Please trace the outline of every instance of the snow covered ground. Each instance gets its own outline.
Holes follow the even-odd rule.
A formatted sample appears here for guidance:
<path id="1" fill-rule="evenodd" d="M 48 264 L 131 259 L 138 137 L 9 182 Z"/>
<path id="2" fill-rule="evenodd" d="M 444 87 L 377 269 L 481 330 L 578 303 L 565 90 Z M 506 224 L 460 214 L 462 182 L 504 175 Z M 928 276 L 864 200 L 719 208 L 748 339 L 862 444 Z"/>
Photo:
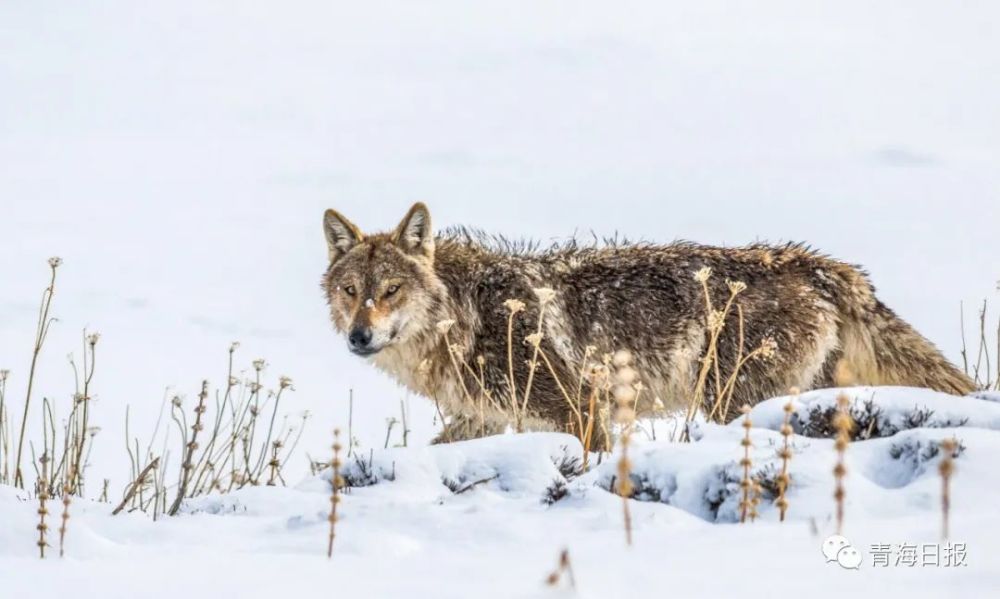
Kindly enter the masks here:
<path id="1" fill-rule="evenodd" d="M 342 500 L 333 560 L 325 558 L 330 475 L 308 478 L 294 487 L 260 487 L 188 501 L 181 515 L 154 523 L 140 514 L 109 515 L 110 505 L 74 502 L 65 559 L 38 560 L 33 546 L 35 505 L 8 488 L 0 488 L 0 579 L 10 597 L 58 597 L 75 591 L 108 597 L 240 596 L 244 597 L 358 595 L 373 597 L 624 597 L 666 595 L 679 597 L 776 596 L 840 597 L 847 593 L 888 597 L 980 597 L 1000 584 L 1000 516 L 994 506 L 1000 484 L 1000 403 L 984 399 L 956 398 L 918 389 L 846 389 L 859 416 L 873 396 L 883 422 L 914 422 L 913 414 L 930 414 L 915 427 L 851 443 L 847 452 L 845 536 L 862 557 L 855 570 L 823 557 L 824 540 L 835 532 L 832 470 L 836 457 L 831 440 L 793 435 L 788 519 L 781 524 L 771 496 L 765 492 L 757 522 L 738 524 L 740 421 L 727 426 L 701 425 L 692 443 L 639 441 L 632 449 L 636 499 L 630 500 L 635 544 L 625 545 L 621 499 L 606 490 L 616 467 L 617 455 L 579 476 L 582 448 L 573 436 L 551 433 L 505 435 L 441 446 L 391 449 L 348 458 L 343 475 L 351 487 Z M 777 465 L 776 449 L 783 442 L 768 415 L 779 411 L 789 398 L 774 398 L 750 414 L 765 426 L 752 428 L 754 472 Z M 952 485 L 951 537 L 942 541 L 938 444 L 947 437 L 960 442 Z M 827 390 L 798 397 L 795 428 L 801 430 L 813 408 L 833 405 L 837 390 Z M 555 589 L 544 584 L 562 549 L 568 549 L 576 584 L 575 596 L 564 579 Z"/>
<path id="2" fill-rule="evenodd" d="M 770 509 L 752 526 L 731 525 L 732 498 L 706 510 L 699 498 L 736 457 L 736 430 L 707 427 L 695 445 L 643 444 L 634 453 L 648 492 L 672 503 L 635 502 L 636 546 L 623 550 L 619 500 L 599 488 L 611 475 L 606 465 L 568 484 L 569 497 L 542 506 L 553 451 L 579 451 L 569 440 L 549 436 L 483 441 L 451 448 L 419 449 L 435 434 L 432 408 L 359 362 L 331 332 L 317 283 L 326 255 L 319 222 L 323 209 L 334 206 L 365 228 L 392 227 L 415 199 L 429 203 L 437 226 L 463 224 L 543 240 L 615 233 L 662 242 L 680 238 L 733 245 L 761 239 L 801 240 L 869 269 L 883 299 L 958 362 L 958 307 L 996 298 L 996 224 L 1000 218 L 1000 77 L 999 4 L 922 1 L 629 2 L 428 2 L 214 1 L 47 3 L 11 0 L 0 3 L 0 369 L 11 369 L 7 396 L 16 415 L 24 395 L 37 307 L 51 254 L 63 257 L 53 310 L 57 318 L 40 361 L 35 398 L 48 397 L 65 417 L 74 386 L 66 353 L 80 357 L 81 329 L 101 332 L 91 421 L 102 429 L 93 448 L 91 480 L 110 479 L 113 494 L 127 483 L 123 414 L 129 406 L 133 433 L 148 439 L 167 385 L 191 399 L 203 378 L 223 382 L 227 347 L 239 339 L 238 370 L 264 356 L 269 380 L 292 376 L 289 412 L 312 411 L 301 452 L 324 458 L 332 426 L 347 427 L 349 389 L 354 389 L 353 429 L 365 452 L 383 446 L 387 419 L 408 403 L 411 450 L 373 455 L 397 480 L 353 490 L 346 500 L 336 560 L 323 558 L 326 498 L 317 480 L 289 489 L 252 489 L 190 506 L 191 514 L 154 524 L 135 514 L 109 518 L 105 504 L 76 504 L 67 560 L 41 562 L 32 557 L 33 506 L 0 487 L 0 596 L 51 597 L 83 589 L 103 597 L 233 594 L 259 598 L 286 592 L 432 596 L 549 596 L 539 583 L 568 546 L 582 596 L 730 596 L 747 579 L 752 594 L 894 591 L 903 596 L 977 595 L 996 585 L 996 481 L 988 454 L 997 417 L 985 402 L 879 390 L 885 402 L 933 402 L 937 428 L 904 430 L 893 439 L 867 439 L 852 446 L 847 532 L 857 545 L 937 540 L 935 462 L 919 456 L 954 423 L 966 448 L 955 481 L 954 538 L 969 543 L 968 567 L 843 570 L 822 562 L 818 547 L 830 529 L 829 442 L 798 439 L 800 476 L 788 522 L 778 526 Z M 767 455 L 782 401 L 753 412 L 759 451 Z M 455 496 L 438 478 L 477 480 L 501 471 L 505 475 Z M 292 482 L 307 476 L 302 458 L 290 466 Z M 899 459 L 885 456 L 903 439 L 909 443 Z M 803 422 L 813 394 L 801 397 Z"/>

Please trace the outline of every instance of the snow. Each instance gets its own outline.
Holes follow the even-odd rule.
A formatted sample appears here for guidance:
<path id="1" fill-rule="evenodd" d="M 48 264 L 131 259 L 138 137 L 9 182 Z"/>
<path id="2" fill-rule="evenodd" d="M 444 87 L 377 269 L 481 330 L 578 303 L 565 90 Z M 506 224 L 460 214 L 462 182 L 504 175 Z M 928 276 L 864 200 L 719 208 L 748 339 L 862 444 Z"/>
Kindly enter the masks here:
<path id="1" fill-rule="evenodd" d="M 575 437 L 556 433 L 509 434 L 444 445 L 373 450 L 346 458 L 342 474 L 351 486 L 341 496 L 333 559 L 325 557 L 330 471 L 309 477 L 293 487 L 258 487 L 186 501 L 181 515 L 154 522 L 138 512 L 111 516 L 109 505 L 84 500 L 72 503 L 66 559 L 37 560 L 33 543 L 36 504 L 8 487 L 0 490 L 0 572 L 10 596 L 56 597 L 80 588 L 109 597 L 235 596 L 266 597 L 278 594 L 310 597 L 341 593 L 378 597 L 625 597 L 654 594 L 690 597 L 798 595 L 829 597 L 877 591 L 881 597 L 979 596 L 1000 584 L 996 555 L 1000 548 L 1000 516 L 993 507 L 1000 477 L 995 461 L 1000 449 L 1000 433 L 987 416 L 995 406 L 983 400 L 945 397 L 918 389 L 875 389 L 888 414 L 913 412 L 940 400 L 953 402 L 949 413 L 967 424 L 910 428 L 889 436 L 852 442 L 847 450 L 845 535 L 863 558 L 856 572 L 826 561 L 821 551 L 823 540 L 835 532 L 832 471 L 836 456 L 831 440 L 793 435 L 788 520 L 781 523 L 771 497 L 765 494 L 757 522 L 738 524 L 741 425 L 700 425 L 691 444 L 636 439 L 629 451 L 638 495 L 630 501 L 635 545 L 625 546 L 621 498 L 607 491 L 617 467 L 617 452 L 577 477 L 583 450 Z M 952 479 L 951 543 L 964 543 L 965 557 L 955 566 L 876 566 L 870 547 L 881 544 L 945 547 L 940 537 L 940 454 L 932 451 L 945 438 L 957 438 L 961 447 Z M 757 408 L 761 427 L 752 428 L 754 472 L 779 464 L 775 453 L 782 440 L 765 416 L 786 398 L 775 398 Z M 543 584 L 563 547 L 569 550 L 578 592 Z M 862 395 L 871 389 L 846 389 L 800 395 L 801 406 L 831 402 L 840 392 Z M 565 491 L 556 498 L 550 492 L 558 485 Z"/>
<path id="2" fill-rule="evenodd" d="M 753 425 L 779 431 L 784 417 L 784 408 L 790 401 L 794 409 L 791 424 L 799 431 L 812 412 L 835 408 L 838 394 L 844 394 L 849 398 L 852 412 L 866 410 L 866 404 L 872 404 L 878 411 L 875 430 L 896 430 L 908 428 L 915 413 L 920 413 L 922 427 L 944 427 L 959 424 L 970 427 L 1000 430 L 1000 403 L 990 399 L 998 394 L 990 392 L 985 392 L 966 397 L 957 397 L 932 390 L 885 386 L 848 388 L 836 391 L 818 390 L 807 392 L 800 395 L 771 398 L 754 406 L 749 414 Z M 739 425 L 745 417 L 740 417 L 732 425 Z"/>
<path id="3" fill-rule="evenodd" d="M 66 353 L 80 354 L 82 329 L 101 332 L 91 420 L 99 428 L 89 480 L 110 479 L 113 497 L 128 481 L 123 414 L 130 408 L 132 433 L 148 441 L 166 388 L 192 397 L 205 377 L 216 389 L 224 380 L 227 347 L 238 339 L 237 371 L 265 357 L 269 384 L 285 373 L 296 381 L 285 401 L 290 414 L 313 412 L 300 452 L 326 459 L 334 425 L 347 432 L 350 390 L 355 391 L 350 427 L 379 482 L 347 495 L 335 560 L 324 558 L 326 497 L 322 478 L 191 501 L 182 516 L 154 523 L 89 500 L 74 503 L 67 559 L 42 562 L 33 557 L 34 505 L 7 487 L 0 490 L 0 595 L 46 598 L 76 594 L 112 597 L 332 595 L 345 591 L 373 596 L 559 596 L 540 585 L 562 547 L 569 547 L 582 596 L 702 596 L 822 594 L 890 589 L 897 596 L 979 596 L 997 586 L 995 476 L 990 472 L 998 393 L 974 400 L 911 390 L 874 390 L 888 429 L 901 427 L 914 404 L 932 413 L 924 426 L 857 442 L 850 449 L 847 533 L 855 543 L 937 540 L 935 460 L 922 458 L 932 442 L 954 433 L 965 445 L 955 480 L 954 538 L 970 543 L 969 567 L 846 571 L 820 562 L 818 547 L 830 525 L 829 441 L 797 437 L 790 522 L 776 524 L 771 509 L 753 526 L 737 526 L 724 472 L 737 461 L 738 428 L 701 427 L 695 445 L 639 443 L 632 453 L 652 501 L 633 502 L 637 545 L 622 547 L 620 500 L 604 491 L 614 466 L 608 462 L 566 485 L 570 495 L 548 506 L 540 502 L 560 470 L 552 460 L 580 450 L 563 436 L 507 437 L 425 449 L 437 428 L 432 403 L 408 394 L 347 351 L 345 340 L 332 333 L 317 282 L 327 260 L 320 215 L 332 206 L 366 230 L 393 227 L 414 200 L 428 202 L 436 228 L 459 224 L 541 241 L 615 234 L 664 242 L 677 238 L 731 245 L 763 239 L 804 241 L 869 270 L 883 300 L 958 362 L 958 303 L 964 300 L 969 340 L 975 339 L 971 307 L 995 296 L 1000 142 L 998 63 L 997 4 L 756 2 L 595 2 L 262 2 L 204 1 L 64 3 L 56 10 L 17 0 L 0 3 L 0 369 L 11 368 L 8 395 L 12 415 L 22 408 L 39 295 L 47 282 L 47 257 L 63 257 L 54 303 L 55 322 L 40 358 L 34 397 L 50 397 L 59 419 L 68 413 L 74 384 Z M 783 397 L 754 410 L 755 461 L 769 464 Z M 410 448 L 381 451 L 388 417 L 399 417 L 400 400 L 407 406 Z M 826 392 L 799 396 L 798 419 L 833 402 Z M 290 482 L 306 478 L 306 460 L 297 458 L 286 473 Z M 499 475 L 455 496 L 448 484 L 470 484 Z M 848 390 L 861 411 L 868 390 Z M 701 499 L 709 491 L 722 503 L 710 510 Z M 388 445 L 402 442 L 398 425 Z"/>

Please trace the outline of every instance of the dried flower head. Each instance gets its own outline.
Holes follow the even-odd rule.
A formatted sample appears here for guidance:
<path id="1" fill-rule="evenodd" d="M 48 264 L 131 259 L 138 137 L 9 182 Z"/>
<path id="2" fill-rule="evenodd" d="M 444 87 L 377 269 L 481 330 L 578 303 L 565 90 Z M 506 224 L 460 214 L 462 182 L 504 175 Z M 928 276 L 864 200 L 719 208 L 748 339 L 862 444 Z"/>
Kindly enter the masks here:
<path id="1" fill-rule="evenodd" d="M 512 313 L 510 314 L 515 314 L 521 311 L 526 307 L 523 301 L 516 299 L 509 299 L 504 302 L 504 306 Z"/>
<path id="2" fill-rule="evenodd" d="M 733 281 L 726 278 L 726 283 L 732 295 L 737 295 L 747 289 L 746 283 L 739 281 Z"/>
<path id="3" fill-rule="evenodd" d="M 555 298 L 556 293 L 553 289 L 546 287 L 540 288 L 534 288 L 533 290 L 539 302 L 543 305 L 547 304 Z"/>
<path id="4" fill-rule="evenodd" d="M 62 264 L 62 260 L 60 257 L 54 256 L 55 257 L 50 257 L 48 261 L 49 265 L 54 269 L 58 267 Z"/>
<path id="5" fill-rule="evenodd" d="M 544 336 L 541 332 L 537 332 L 529 335 L 525 338 L 526 342 L 534 348 L 538 348 L 539 347 Z"/>
<path id="6" fill-rule="evenodd" d="M 259 372 L 263 370 L 266 366 L 266 363 L 264 359 L 257 359 L 252 362 L 252 364 L 255 370 Z"/>
<path id="7" fill-rule="evenodd" d="M 451 319 L 443 320 L 436 323 L 436 327 L 439 332 L 446 335 L 455 323 L 455 320 Z"/>
<path id="8" fill-rule="evenodd" d="M 705 283 L 711 277 L 712 273 L 712 268 L 705 266 L 695 272 L 694 277 L 697 282 L 701 283 Z"/>
<path id="9" fill-rule="evenodd" d="M 632 362 L 632 357 L 630 352 L 626 350 L 619 350 L 613 354 L 611 361 L 615 366 L 620 368 L 628 365 Z"/>
<path id="10" fill-rule="evenodd" d="M 279 387 L 282 389 L 291 388 L 293 383 L 291 378 L 287 376 L 281 376 L 279 379 Z"/>
<path id="11" fill-rule="evenodd" d="M 237 341 L 233 341 L 230 346 L 229 351 L 230 353 L 234 353 L 239 347 L 241 342 Z"/>
<path id="12" fill-rule="evenodd" d="M 760 356 L 765 359 L 771 359 L 776 355 L 778 347 L 777 343 L 773 337 L 767 337 L 762 340 L 759 351 Z"/>
<path id="13" fill-rule="evenodd" d="M 88 344 L 92 347 L 96 345 L 100 338 L 100 333 L 94 332 L 87 336 L 87 340 Z"/>

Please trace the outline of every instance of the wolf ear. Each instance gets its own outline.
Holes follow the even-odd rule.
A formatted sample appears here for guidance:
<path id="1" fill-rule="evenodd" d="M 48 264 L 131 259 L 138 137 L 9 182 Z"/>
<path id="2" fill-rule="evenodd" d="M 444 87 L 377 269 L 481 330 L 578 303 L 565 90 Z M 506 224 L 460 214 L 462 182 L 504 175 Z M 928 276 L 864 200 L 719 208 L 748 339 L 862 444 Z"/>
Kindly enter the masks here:
<path id="1" fill-rule="evenodd" d="M 363 240 L 364 236 L 356 226 L 335 210 L 329 209 L 324 214 L 323 222 L 324 230 L 328 245 L 329 259 L 331 263 L 335 261 L 351 250 L 356 244 Z"/>
<path id="2" fill-rule="evenodd" d="M 422 203 L 418 202 L 412 206 L 393 234 L 393 238 L 396 244 L 407 253 L 424 256 L 432 259 L 434 251 L 434 238 L 431 226 L 431 221 L 428 208 Z"/>

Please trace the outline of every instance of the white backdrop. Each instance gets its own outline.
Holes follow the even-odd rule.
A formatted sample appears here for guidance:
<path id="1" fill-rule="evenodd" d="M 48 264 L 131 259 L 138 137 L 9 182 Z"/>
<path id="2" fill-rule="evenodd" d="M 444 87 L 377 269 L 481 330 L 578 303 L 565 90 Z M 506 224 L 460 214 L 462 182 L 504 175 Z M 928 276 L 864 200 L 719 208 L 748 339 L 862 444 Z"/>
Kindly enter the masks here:
<path id="1" fill-rule="evenodd" d="M 305 447 L 324 456 L 331 427 L 345 422 L 347 389 L 356 388 L 356 431 L 366 444 L 381 444 L 385 420 L 405 393 L 357 360 L 331 332 L 318 282 L 326 256 L 320 221 L 323 209 L 333 206 L 367 229 L 392 227 L 415 199 L 429 202 L 436 225 L 466 224 L 509 235 L 544 239 L 621 232 L 635 238 L 739 244 L 756 240 L 802 240 L 869 269 L 884 299 L 957 360 L 959 347 L 958 304 L 993 296 L 1000 273 L 996 245 L 1000 200 L 1000 43 L 995 34 L 1000 12 L 996 3 L 882 2 L 478 2 L 474 3 L 206 2 L 137 3 L 7 2 L 0 5 L 0 366 L 13 370 L 9 393 L 16 414 L 27 374 L 37 301 L 46 281 L 49 255 L 64 257 L 53 311 L 58 318 L 40 366 L 38 396 L 51 396 L 65 412 L 73 382 L 65 356 L 78 348 L 81 328 L 101 331 L 94 420 L 104 428 L 94 454 L 98 472 L 120 487 L 126 475 L 122 430 L 125 404 L 132 404 L 135 427 L 149 426 L 167 384 L 193 397 L 202 376 L 221 382 L 229 341 L 241 340 L 243 364 L 264 355 L 273 376 L 292 375 L 298 389 L 287 406 L 316 413 Z M 413 398 L 416 439 L 430 437 L 430 406 Z"/>

